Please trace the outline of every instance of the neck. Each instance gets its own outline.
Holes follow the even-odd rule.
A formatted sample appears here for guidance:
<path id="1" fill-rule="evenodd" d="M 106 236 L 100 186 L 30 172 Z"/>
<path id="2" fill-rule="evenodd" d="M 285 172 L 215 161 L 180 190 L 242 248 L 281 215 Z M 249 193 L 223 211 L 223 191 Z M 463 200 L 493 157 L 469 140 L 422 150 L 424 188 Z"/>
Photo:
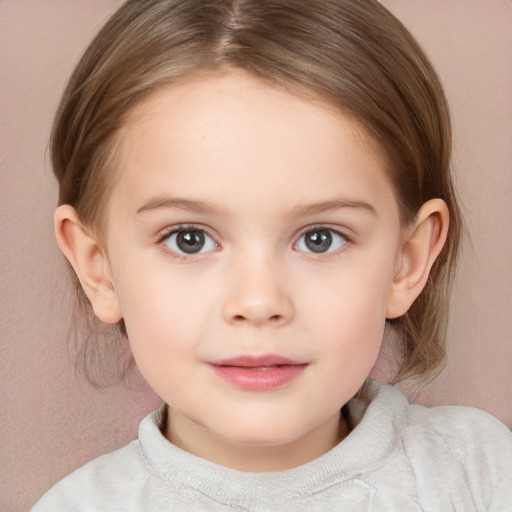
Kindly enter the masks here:
<path id="1" fill-rule="evenodd" d="M 284 444 L 272 445 L 246 444 L 236 444 L 221 438 L 208 431 L 201 426 L 173 411 L 168 410 L 166 425 L 162 425 L 162 430 L 167 439 L 180 448 L 192 454 L 214 463 L 233 469 L 246 472 L 273 472 L 285 470 L 300 466 L 317 458 L 331 449 L 344 439 L 349 433 L 349 425 L 344 415 L 337 413 L 319 426 L 310 431 L 300 438 Z"/>

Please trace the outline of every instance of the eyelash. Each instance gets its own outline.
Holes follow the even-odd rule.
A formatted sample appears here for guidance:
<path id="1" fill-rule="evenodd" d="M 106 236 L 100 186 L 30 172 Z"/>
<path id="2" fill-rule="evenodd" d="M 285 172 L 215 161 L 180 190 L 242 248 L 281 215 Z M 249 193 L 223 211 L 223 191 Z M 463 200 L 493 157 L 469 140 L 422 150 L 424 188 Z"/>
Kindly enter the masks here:
<path id="1" fill-rule="evenodd" d="M 175 259 L 189 262 L 191 258 L 199 256 L 204 253 L 192 253 L 187 255 L 174 251 L 163 244 L 173 235 L 180 232 L 195 231 L 199 231 L 203 232 L 215 242 L 217 247 L 221 246 L 215 241 L 215 237 L 210 234 L 208 229 L 203 226 L 190 224 L 183 224 L 167 228 L 161 232 L 157 240 L 157 245 L 161 247 L 169 255 Z M 336 256 L 346 251 L 351 244 L 351 238 L 345 232 L 334 226 L 322 224 L 310 225 L 302 229 L 293 244 L 293 249 L 296 250 L 297 245 L 304 235 L 311 232 L 318 231 L 328 231 L 343 238 L 345 242 L 340 249 L 323 253 L 317 253 L 298 250 L 298 252 L 302 252 L 314 257 L 325 259 Z"/>
<path id="2" fill-rule="evenodd" d="M 319 224 L 315 225 L 310 225 L 302 229 L 293 246 L 295 248 L 302 237 L 308 233 L 318 231 L 323 231 L 323 230 L 331 232 L 338 236 L 342 237 L 346 241 L 341 248 L 330 252 L 322 253 L 306 252 L 310 257 L 314 257 L 321 258 L 325 260 L 331 257 L 335 257 L 344 252 L 350 247 L 352 243 L 352 239 L 347 235 L 345 231 L 339 229 L 339 227 L 326 224 Z"/>
<path id="3" fill-rule="evenodd" d="M 177 233 L 191 231 L 199 231 L 204 233 L 215 242 L 217 248 L 220 245 L 215 241 L 215 237 L 210 234 L 208 229 L 203 226 L 190 224 L 183 224 L 170 227 L 163 230 L 160 234 L 156 242 L 159 247 L 168 255 L 177 260 L 186 261 L 190 261 L 191 258 L 201 256 L 202 253 L 192 253 L 188 255 L 177 252 L 164 245 L 165 242 L 171 238 L 171 236 Z"/>

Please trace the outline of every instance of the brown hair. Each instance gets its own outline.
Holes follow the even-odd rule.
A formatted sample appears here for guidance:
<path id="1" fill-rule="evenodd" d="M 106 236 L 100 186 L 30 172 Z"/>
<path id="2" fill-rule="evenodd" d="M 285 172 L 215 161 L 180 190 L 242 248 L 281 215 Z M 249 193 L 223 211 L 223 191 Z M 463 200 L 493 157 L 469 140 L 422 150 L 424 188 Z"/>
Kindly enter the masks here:
<path id="1" fill-rule="evenodd" d="M 53 167 L 60 185 L 59 203 L 74 205 L 82 222 L 101 233 L 102 212 L 112 186 L 116 136 L 130 112 L 159 87 L 185 80 L 196 72 L 237 68 L 290 91 L 319 97 L 353 115 L 376 141 L 385 157 L 404 223 L 411 222 L 422 204 L 432 198 L 442 198 L 451 211 L 448 242 L 433 267 L 426 287 L 406 315 L 390 322 L 390 327 L 400 341 L 397 347 L 400 363 L 397 379 L 415 375 L 431 376 L 443 361 L 449 294 L 459 241 L 461 220 L 450 173 L 451 131 L 448 107 L 439 79 L 420 47 L 401 23 L 376 0 L 127 0 L 109 20 L 83 55 L 66 88 L 55 121 L 51 143 Z M 105 358 L 98 340 L 91 339 L 83 346 L 83 354 L 94 374 L 98 362 Z"/>

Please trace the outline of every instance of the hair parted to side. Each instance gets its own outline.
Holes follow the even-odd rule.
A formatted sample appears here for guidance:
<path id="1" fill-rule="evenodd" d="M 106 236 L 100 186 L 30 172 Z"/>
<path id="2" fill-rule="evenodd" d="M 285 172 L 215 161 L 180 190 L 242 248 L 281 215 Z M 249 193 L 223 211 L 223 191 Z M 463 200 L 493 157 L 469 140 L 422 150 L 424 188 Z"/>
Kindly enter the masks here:
<path id="1" fill-rule="evenodd" d="M 390 322 L 401 363 L 396 380 L 415 375 L 427 378 L 435 374 L 443 361 L 449 294 L 460 237 L 461 219 L 450 172 L 451 130 L 448 108 L 441 84 L 426 56 L 404 26 L 376 0 L 128 0 L 114 14 L 89 46 L 72 75 L 62 98 L 54 124 L 51 142 L 53 168 L 60 185 L 59 203 L 73 205 L 83 223 L 101 238 L 104 210 L 116 177 L 114 170 L 117 137 L 128 115 L 153 92 L 163 86 L 185 81 L 197 73 L 239 69 L 290 92 L 322 99 L 356 118 L 380 147 L 395 192 L 404 224 L 412 222 L 422 204 L 432 198 L 441 198 L 447 203 L 450 215 L 449 235 L 445 247 L 433 267 L 427 285 L 406 315 Z M 101 381 L 101 360 L 109 368 L 112 358 L 107 341 L 92 337 L 81 347 L 87 373 L 96 382 Z M 78 284 L 83 305 L 88 302 Z"/>

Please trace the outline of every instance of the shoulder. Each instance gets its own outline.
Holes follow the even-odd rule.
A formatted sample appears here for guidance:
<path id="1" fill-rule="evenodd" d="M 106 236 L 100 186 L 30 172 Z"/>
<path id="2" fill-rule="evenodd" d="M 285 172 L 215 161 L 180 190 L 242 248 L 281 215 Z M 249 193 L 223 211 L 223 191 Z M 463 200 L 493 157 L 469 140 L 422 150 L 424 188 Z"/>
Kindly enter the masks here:
<path id="1" fill-rule="evenodd" d="M 134 490 L 142 485 L 149 477 L 151 472 L 150 468 L 145 462 L 140 449 L 138 441 L 134 441 L 123 448 L 95 459 L 72 473 L 52 487 L 35 505 L 31 512 L 41 512 L 61 510 L 76 511 L 116 510 L 121 504 L 117 501 L 119 496 L 131 496 Z"/>
<path id="2" fill-rule="evenodd" d="M 452 488 L 464 486 L 470 490 L 474 504 L 480 504 L 479 510 L 505 510 L 505 506 L 512 507 L 512 433 L 508 428 L 490 414 L 474 408 L 459 406 L 442 406 L 431 408 L 411 404 L 408 408 L 407 420 L 403 438 L 403 446 L 409 460 L 418 478 L 441 479 L 441 483 Z"/>
<path id="3" fill-rule="evenodd" d="M 512 432 L 496 418 L 490 414 L 476 408 L 461 406 L 441 406 L 429 408 L 419 405 L 413 404 L 408 407 L 407 422 L 407 430 L 413 432 L 421 430 L 435 442 L 435 440 L 441 441 L 457 455 L 467 460 L 473 456 L 482 457 L 511 454 L 512 446 Z"/>
<path id="4" fill-rule="evenodd" d="M 374 421 L 370 424 L 371 430 L 382 429 L 391 422 L 390 428 L 399 444 L 414 460 L 421 451 L 431 455 L 426 459 L 434 459 L 433 450 L 441 450 L 446 455 L 471 467 L 476 463 L 504 461 L 512 472 L 512 433 L 505 425 L 492 415 L 476 408 L 461 406 L 446 406 L 428 407 L 417 404 L 410 404 L 405 396 L 397 389 L 391 386 L 373 385 L 369 393 L 370 400 L 367 410 L 358 411 L 354 408 L 357 423 L 357 415 Z"/>

